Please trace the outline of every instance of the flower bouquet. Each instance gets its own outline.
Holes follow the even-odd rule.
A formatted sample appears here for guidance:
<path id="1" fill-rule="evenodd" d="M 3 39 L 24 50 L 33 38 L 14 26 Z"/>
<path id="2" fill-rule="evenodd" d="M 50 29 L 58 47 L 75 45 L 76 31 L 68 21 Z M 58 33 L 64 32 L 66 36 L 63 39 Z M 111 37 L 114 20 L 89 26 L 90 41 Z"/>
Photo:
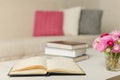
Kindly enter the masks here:
<path id="1" fill-rule="evenodd" d="M 106 55 L 106 67 L 107 69 L 112 71 L 116 71 L 120 70 L 120 32 L 119 31 L 115 31 L 110 33 L 105 33 L 101 35 L 99 36 L 101 37 L 96 38 L 93 43 L 93 48 L 97 49 L 99 52 L 104 52 Z"/>

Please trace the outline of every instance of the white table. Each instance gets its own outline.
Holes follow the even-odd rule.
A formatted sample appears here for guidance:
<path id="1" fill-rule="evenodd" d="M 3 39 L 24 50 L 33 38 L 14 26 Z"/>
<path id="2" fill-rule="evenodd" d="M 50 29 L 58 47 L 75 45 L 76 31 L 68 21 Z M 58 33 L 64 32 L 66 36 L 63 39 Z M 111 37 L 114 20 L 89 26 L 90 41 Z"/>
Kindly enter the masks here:
<path id="1" fill-rule="evenodd" d="M 40 77 L 42 76 L 32 77 L 10 77 L 7 75 L 10 69 L 14 64 L 16 61 L 12 61 L 2 62 L 0 64 L 0 80 L 104 80 L 111 77 L 118 75 L 120 75 L 120 71 L 118 72 L 107 71 L 105 67 L 105 63 L 104 54 L 100 53 L 99 53 L 96 51 L 92 49 L 88 49 L 87 52 L 88 55 L 89 53 L 90 57 L 88 60 L 82 61 L 78 63 L 83 70 L 85 71 L 86 75 L 87 76 L 52 76 L 46 77 L 44 76 Z"/>

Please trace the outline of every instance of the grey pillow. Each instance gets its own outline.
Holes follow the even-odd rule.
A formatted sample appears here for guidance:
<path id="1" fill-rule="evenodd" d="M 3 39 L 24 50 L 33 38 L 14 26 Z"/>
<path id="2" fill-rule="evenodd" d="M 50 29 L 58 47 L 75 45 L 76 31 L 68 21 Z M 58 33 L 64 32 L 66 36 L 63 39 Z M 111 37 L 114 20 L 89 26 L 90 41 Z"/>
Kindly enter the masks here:
<path id="1" fill-rule="evenodd" d="M 87 9 L 89 10 L 85 9 L 81 11 L 81 16 L 79 26 L 79 34 L 100 34 L 101 24 L 102 15 L 103 11 L 101 10 L 93 10 Z"/>

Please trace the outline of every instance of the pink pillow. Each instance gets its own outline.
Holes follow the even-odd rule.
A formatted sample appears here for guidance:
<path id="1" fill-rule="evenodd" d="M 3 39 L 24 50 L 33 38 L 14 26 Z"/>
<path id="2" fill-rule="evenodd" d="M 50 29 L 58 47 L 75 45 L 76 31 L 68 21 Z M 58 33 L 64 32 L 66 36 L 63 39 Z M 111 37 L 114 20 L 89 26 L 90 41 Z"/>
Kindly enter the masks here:
<path id="1" fill-rule="evenodd" d="M 56 12 L 52 11 L 37 11 L 35 15 L 35 19 L 34 34 L 32 35 L 37 36 L 54 36 L 63 35 L 63 12 L 54 11 Z"/>

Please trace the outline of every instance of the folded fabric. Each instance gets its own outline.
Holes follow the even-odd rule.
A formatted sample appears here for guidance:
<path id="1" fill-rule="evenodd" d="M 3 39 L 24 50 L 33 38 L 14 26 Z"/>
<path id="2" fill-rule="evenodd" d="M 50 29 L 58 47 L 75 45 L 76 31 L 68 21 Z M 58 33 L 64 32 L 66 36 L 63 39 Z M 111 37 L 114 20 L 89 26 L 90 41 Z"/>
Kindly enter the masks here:
<path id="1" fill-rule="evenodd" d="M 102 10 L 92 10 L 88 9 L 90 10 L 85 9 L 81 11 L 81 17 L 79 25 L 79 34 L 100 34 L 101 25 L 102 13 L 103 13 Z"/>

